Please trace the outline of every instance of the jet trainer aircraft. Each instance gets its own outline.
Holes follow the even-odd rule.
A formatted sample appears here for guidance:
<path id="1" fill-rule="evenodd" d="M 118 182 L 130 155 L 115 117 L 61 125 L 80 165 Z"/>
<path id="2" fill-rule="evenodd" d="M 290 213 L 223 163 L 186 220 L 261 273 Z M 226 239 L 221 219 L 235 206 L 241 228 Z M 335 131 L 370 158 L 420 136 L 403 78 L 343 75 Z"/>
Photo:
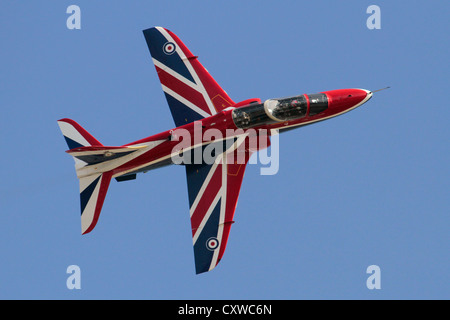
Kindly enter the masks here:
<path id="1" fill-rule="evenodd" d="M 82 235 L 91 232 L 97 223 L 111 179 L 122 181 L 136 179 L 136 174 L 175 163 L 184 165 L 186 170 L 193 245 L 194 250 L 196 274 L 212 270 L 222 258 L 227 242 L 245 169 L 251 154 L 270 145 L 270 136 L 288 130 L 331 118 L 352 110 L 368 101 L 372 96 L 372 91 L 361 89 L 343 89 L 270 100 L 250 99 L 235 103 L 217 83 L 194 55 L 174 33 L 162 27 L 155 27 L 143 31 L 149 49 L 175 124 L 176 128 L 121 146 L 105 146 L 74 121 L 66 118 L 57 121 L 69 147 L 67 153 L 74 157 L 76 173 L 79 180 L 80 192 Z M 209 161 L 203 156 L 206 152 L 210 157 Z M 257 144 L 251 142 L 258 137 Z"/>

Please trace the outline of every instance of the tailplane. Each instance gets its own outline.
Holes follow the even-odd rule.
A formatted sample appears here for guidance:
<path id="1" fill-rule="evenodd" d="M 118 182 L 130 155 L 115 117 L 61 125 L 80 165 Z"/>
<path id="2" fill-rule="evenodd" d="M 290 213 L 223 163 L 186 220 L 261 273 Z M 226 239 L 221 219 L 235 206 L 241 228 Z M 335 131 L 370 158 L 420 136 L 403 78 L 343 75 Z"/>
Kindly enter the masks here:
<path id="1" fill-rule="evenodd" d="M 82 234 L 86 234 L 93 230 L 98 220 L 103 204 L 111 179 L 112 175 L 111 171 L 107 172 L 88 176 L 79 179 L 80 189 L 81 222 Z"/>
<path id="2" fill-rule="evenodd" d="M 77 123 L 70 119 L 60 119 L 58 123 L 69 148 L 67 152 L 73 156 L 75 161 L 75 168 L 79 179 L 80 195 L 81 217 L 81 230 L 83 235 L 93 230 L 98 220 L 102 207 L 112 176 L 112 171 L 100 172 L 96 172 L 86 175 L 81 174 L 82 170 L 87 166 L 110 160 L 118 156 L 123 155 L 123 151 L 121 147 L 105 147 L 96 139 Z M 121 152 L 116 152 L 118 148 Z"/>

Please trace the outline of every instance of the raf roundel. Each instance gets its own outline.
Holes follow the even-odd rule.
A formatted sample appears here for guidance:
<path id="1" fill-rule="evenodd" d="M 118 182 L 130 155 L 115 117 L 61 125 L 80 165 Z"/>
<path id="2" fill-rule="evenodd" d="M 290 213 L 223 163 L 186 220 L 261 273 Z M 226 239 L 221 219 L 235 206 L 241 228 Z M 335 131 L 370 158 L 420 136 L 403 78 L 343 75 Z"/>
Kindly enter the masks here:
<path id="1" fill-rule="evenodd" d="M 169 55 L 173 54 L 176 50 L 176 45 L 172 42 L 166 42 L 168 43 L 164 44 L 163 49 L 164 53 L 168 55 Z"/>
<path id="2" fill-rule="evenodd" d="M 212 237 L 208 239 L 206 243 L 206 246 L 208 250 L 213 251 L 218 248 L 219 244 L 218 238 Z"/>

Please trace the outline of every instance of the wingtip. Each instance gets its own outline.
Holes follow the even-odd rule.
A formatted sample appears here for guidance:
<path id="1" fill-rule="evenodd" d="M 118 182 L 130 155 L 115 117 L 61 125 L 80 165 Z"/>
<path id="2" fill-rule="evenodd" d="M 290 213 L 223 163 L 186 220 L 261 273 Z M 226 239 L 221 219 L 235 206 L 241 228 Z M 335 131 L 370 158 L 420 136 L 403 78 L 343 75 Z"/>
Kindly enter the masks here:
<path id="1" fill-rule="evenodd" d="M 162 29 L 168 31 L 170 31 L 167 28 L 159 26 L 154 26 L 143 30 L 142 29 L 143 33 L 148 32 L 154 29 L 158 30 Z"/>
<path id="2" fill-rule="evenodd" d="M 220 261 L 220 259 L 218 259 L 218 261 L 212 266 L 208 264 L 201 264 L 197 265 L 196 263 L 196 275 L 209 272 L 215 269 L 219 263 Z"/>

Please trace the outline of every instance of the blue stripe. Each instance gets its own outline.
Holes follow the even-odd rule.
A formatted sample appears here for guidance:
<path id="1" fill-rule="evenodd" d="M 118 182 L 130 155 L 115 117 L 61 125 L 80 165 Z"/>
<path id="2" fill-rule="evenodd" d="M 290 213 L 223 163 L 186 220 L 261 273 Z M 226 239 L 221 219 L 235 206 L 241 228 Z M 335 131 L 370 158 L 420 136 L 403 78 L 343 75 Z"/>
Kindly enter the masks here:
<path id="1" fill-rule="evenodd" d="M 209 219 L 206 223 L 194 246 L 194 251 L 196 271 L 197 274 L 209 271 L 210 266 L 213 258 L 214 251 L 209 250 L 207 247 L 207 242 L 209 238 L 213 237 L 217 237 L 220 218 L 221 198 L 213 210 Z M 220 243 L 218 247 L 216 250 L 220 249 Z"/>
<path id="2" fill-rule="evenodd" d="M 211 169 L 212 165 L 200 164 L 189 164 L 185 165 L 186 169 L 187 183 L 188 187 L 189 205 L 191 207 L 195 200 L 207 176 Z M 193 161 L 194 157 L 193 152 L 191 154 L 191 160 Z"/>
<path id="3" fill-rule="evenodd" d="M 143 31 L 148 47 L 153 58 L 175 71 L 187 79 L 195 83 L 195 82 L 185 64 L 176 51 L 171 54 L 164 53 L 163 47 L 168 41 L 161 33 L 157 28 L 151 28 Z"/>
<path id="4" fill-rule="evenodd" d="M 88 202 L 91 197 L 93 192 L 99 181 L 102 175 L 101 175 L 96 179 L 87 187 L 80 193 L 81 215 L 83 212 Z"/>
<path id="5" fill-rule="evenodd" d="M 164 92 L 173 118 L 176 126 L 180 126 L 199 120 L 203 119 L 204 117 L 176 99 L 170 95 Z"/>
<path id="6" fill-rule="evenodd" d="M 186 169 L 187 183 L 188 187 L 189 205 L 191 207 L 195 200 L 206 178 L 212 167 L 212 163 L 211 165 L 204 163 L 203 164 L 185 164 Z M 238 139 L 233 137 L 233 138 L 215 143 L 209 144 L 214 151 L 214 144 L 218 144 L 222 143 L 222 152 L 225 152 Z M 195 159 L 194 152 L 199 152 L 199 147 L 190 151 L 190 159 L 191 163 L 193 163 Z M 203 157 L 206 146 L 202 146 L 202 157 Z M 221 154 L 216 154 L 214 158 L 212 155 L 210 156 L 215 159 Z"/>
<path id="7" fill-rule="evenodd" d="M 69 148 L 69 150 L 76 148 L 82 147 L 84 146 L 79 143 L 65 136 L 64 137 Z"/>

